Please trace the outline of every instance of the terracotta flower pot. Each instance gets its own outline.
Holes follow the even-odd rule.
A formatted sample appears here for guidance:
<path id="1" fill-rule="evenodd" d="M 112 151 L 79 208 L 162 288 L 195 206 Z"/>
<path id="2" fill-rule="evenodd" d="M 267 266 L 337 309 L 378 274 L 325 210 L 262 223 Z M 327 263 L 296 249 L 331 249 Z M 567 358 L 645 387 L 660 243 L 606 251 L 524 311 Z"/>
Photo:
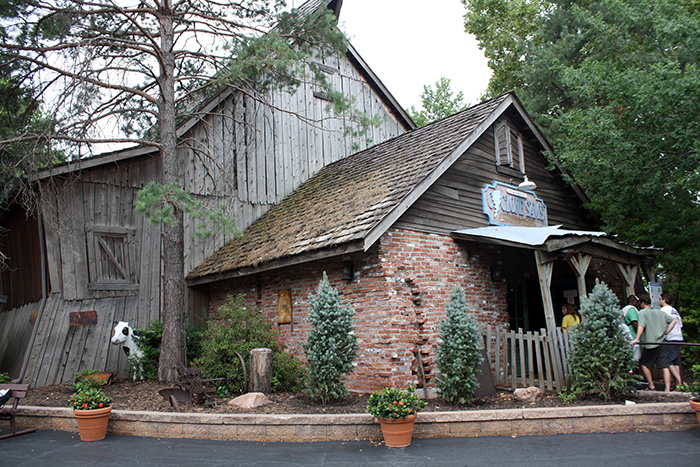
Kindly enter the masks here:
<path id="1" fill-rule="evenodd" d="M 106 435 L 108 421 L 112 410 L 112 405 L 104 408 L 88 410 L 74 410 L 75 415 L 77 420 L 81 439 L 83 441 L 96 441 L 104 439 Z"/>
<path id="2" fill-rule="evenodd" d="M 690 402 L 691 407 L 695 410 L 698 421 L 700 424 L 700 399 L 691 399 Z"/>
<path id="3" fill-rule="evenodd" d="M 414 422 L 417 416 L 416 413 L 405 418 L 399 418 L 395 420 L 380 418 L 379 419 L 386 446 L 391 447 L 405 447 L 411 444 L 414 426 Z"/>

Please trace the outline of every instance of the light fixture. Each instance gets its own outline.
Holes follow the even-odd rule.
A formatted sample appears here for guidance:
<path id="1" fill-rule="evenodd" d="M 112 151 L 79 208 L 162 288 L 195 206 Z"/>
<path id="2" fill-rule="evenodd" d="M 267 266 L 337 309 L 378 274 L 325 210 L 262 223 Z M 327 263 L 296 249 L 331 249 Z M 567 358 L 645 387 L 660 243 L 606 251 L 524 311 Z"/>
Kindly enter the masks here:
<path id="1" fill-rule="evenodd" d="M 343 263 L 342 275 L 342 279 L 348 281 L 352 281 L 354 277 L 354 269 L 352 260 L 344 260 Z"/>
<path id="2" fill-rule="evenodd" d="M 527 191 L 533 191 L 537 188 L 536 184 L 528 179 L 527 175 L 524 175 L 524 179 L 523 180 L 518 186 L 519 189 Z"/>

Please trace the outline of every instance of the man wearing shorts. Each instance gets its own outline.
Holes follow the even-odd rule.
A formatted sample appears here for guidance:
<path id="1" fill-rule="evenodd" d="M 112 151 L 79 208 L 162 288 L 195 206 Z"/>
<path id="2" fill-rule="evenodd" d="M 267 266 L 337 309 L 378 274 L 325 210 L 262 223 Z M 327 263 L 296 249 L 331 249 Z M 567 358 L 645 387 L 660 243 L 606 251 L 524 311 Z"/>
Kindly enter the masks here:
<path id="1" fill-rule="evenodd" d="M 666 336 L 673 328 L 677 321 L 659 308 L 652 308 L 650 297 L 646 294 L 639 296 L 641 308 L 639 315 L 636 338 L 630 342 L 630 346 L 641 342 L 647 342 L 642 347 L 641 357 L 639 362 L 643 373 L 649 385 L 649 390 L 656 390 L 652 377 L 650 369 L 655 365 L 662 370 L 666 393 L 670 391 L 671 375 L 668 366 L 667 346 L 659 346 L 658 343 L 663 342 Z"/>
<path id="2" fill-rule="evenodd" d="M 666 342 L 684 342 L 682 331 L 683 323 L 680 315 L 676 309 L 672 306 L 673 302 L 672 296 L 667 293 L 662 293 L 659 302 L 661 306 L 661 310 L 676 319 L 677 323 L 665 339 Z M 680 346 L 672 345 L 668 346 L 668 357 L 669 369 L 673 378 L 676 381 L 676 385 L 682 385 L 680 354 Z"/>

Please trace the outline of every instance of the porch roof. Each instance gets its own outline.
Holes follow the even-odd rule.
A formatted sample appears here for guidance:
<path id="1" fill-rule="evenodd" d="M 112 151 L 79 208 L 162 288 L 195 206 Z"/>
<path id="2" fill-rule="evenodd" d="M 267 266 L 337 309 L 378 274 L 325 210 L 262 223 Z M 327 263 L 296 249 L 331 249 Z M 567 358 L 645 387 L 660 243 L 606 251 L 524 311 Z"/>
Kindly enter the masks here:
<path id="1" fill-rule="evenodd" d="M 585 250 L 589 254 L 600 257 L 604 257 L 628 264 L 641 262 L 631 258 L 649 256 L 655 256 L 661 254 L 661 249 L 652 247 L 637 247 L 615 240 L 613 236 L 597 231 L 568 230 L 559 225 L 554 226 L 534 227 L 510 226 L 491 226 L 453 231 L 452 236 L 456 239 L 474 241 L 537 250 L 550 253 L 565 249 Z M 613 252 L 615 257 L 610 257 Z"/>

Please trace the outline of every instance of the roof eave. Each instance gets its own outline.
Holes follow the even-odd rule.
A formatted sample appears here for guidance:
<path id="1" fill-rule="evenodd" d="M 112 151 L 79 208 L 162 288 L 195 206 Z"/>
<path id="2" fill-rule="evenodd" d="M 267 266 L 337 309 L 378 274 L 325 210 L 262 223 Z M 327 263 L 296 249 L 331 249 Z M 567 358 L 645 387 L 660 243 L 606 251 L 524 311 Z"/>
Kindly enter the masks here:
<path id="1" fill-rule="evenodd" d="M 336 246 L 285 257 L 265 262 L 255 266 L 242 267 L 225 271 L 189 278 L 186 279 L 189 286 L 199 286 L 230 279 L 234 279 L 288 267 L 295 266 L 319 260 L 363 252 L 363 245 L 362 241 L 355 241 Z"/>

